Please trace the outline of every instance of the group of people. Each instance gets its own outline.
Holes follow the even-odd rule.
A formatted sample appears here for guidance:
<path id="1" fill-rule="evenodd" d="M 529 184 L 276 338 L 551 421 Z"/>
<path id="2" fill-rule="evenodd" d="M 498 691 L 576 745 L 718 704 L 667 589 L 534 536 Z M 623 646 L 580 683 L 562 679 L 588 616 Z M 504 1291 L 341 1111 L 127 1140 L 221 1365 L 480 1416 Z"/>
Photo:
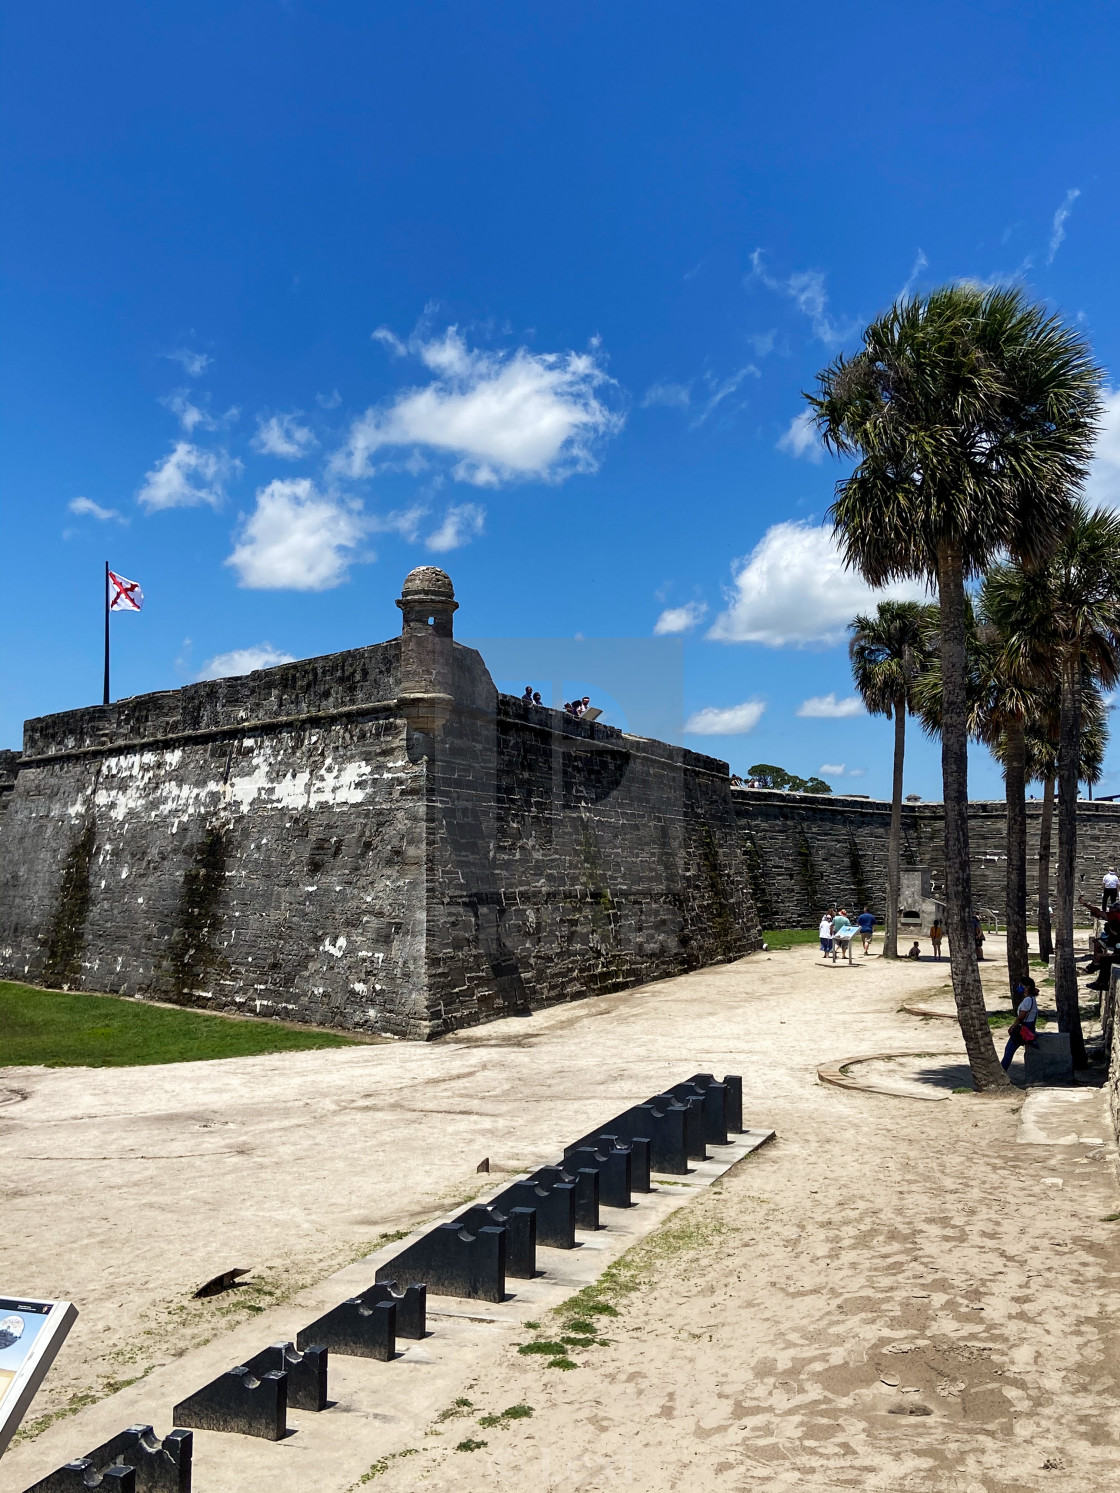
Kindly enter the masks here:
<path id="1" fill-rule="evenodd" d="M 732 774 L 730 778 L 730 785 L 734 787 L 760 788 L 764 786 L 759 778 L 751 777 L 745 780 L 739 774 Z"/>
<path id="2" fill-rule="evenodd" d="M 869 954 L 874 927 L 878 919 L 865 907 L 852 922 L 844 908 L 827 910 L 822 916 L 819 927 L 819 934 L 822 956 L 826 960 L 831 957 L 834 963 L 839 958 L 846 958 L 847 962 L 852 963 L 851 945 L 857 934 L 862 941 L 864 955 Z"/>
<path id="3" fill-rule="evenodd" d="M 576 718 L 583 716 L 591 707 L 590 697 L 585 695 L 582 699 L 578 698 L 563 704 L 564 712 Z M 538 706 L 543 706 L 542 696 L 539 691 L 534 690 L 531 685 L 526 685 L 521 699 L 526 703 Z"/>

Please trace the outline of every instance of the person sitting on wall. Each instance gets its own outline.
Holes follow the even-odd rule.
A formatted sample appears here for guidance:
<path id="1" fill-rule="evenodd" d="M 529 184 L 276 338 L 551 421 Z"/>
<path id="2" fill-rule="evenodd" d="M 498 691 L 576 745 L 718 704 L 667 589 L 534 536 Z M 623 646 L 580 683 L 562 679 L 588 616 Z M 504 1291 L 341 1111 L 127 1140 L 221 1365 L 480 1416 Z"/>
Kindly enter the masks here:
<path id="1" fill-rule="evenodd" d="M 730 786 L 736 787 L 740 787 L 744 786 L 742 778 L 737 774 L 732 774 L 730 778 Z"/>
<path id="2" fill-rule="evenodd" d="M 920 958 L 920 946 L 918 940 L 915 940 L 907 955 L 908 959 L 917 960 Z"/>
<path id="3" fill-rule="evenodd" d="M 1113 966 L 1120 953 L 1120 905 L 1114 902 L 1105 908 L 1094 907 L 1083 898 L 1078 899 L 1094 917 L 1103 919 L 1099 936 L 1094 942 L 1094 957 L 1086 968 L 1086 973 L 1096 973 L 1097 979 L 1085 988 L 1099 992 L 1108 991 Z"/>
<path id="4" fill-rule="evenodd" d="M 1014 1053 L 1017 1048 L 1037 1041 L 1036 1026 L 1038 1016 L 1037 987 L 1033 978 L 1027 977 L 1026 981 L 1016 986 L 1016 995 L 1019 1001 L 1015 1019 L 1009 1030 L 1008 1039 L 1001 1064 L 1005 1071 L 1009 1069 Z"/>

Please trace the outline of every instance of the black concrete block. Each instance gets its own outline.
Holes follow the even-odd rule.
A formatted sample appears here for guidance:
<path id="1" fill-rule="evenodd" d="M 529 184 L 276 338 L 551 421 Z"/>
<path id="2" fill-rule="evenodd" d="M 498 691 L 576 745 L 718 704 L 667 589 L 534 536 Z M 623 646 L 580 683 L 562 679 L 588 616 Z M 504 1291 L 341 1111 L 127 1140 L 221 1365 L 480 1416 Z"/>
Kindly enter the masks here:
<path id="1" fill-rule="evenodd" d="M 686 1123 L 692 1111 L 688 1107 L 666 1102 L 650 1102 L 632 1108 L 615 1117 L 591 1134 L 580 1139 L 567 1148 L 565 1154 L 587 1144 L 593 1144 L 600 1135 L 610 1134 L 625 1144 L 642 1137 L 649 1141 L 650 1171 L 669 1174 L 683 1174 L 687 1172 L 689 1155 Z M 699 1112 L 691 1123 L 699 1128 Z"/>
<path id="2" fill-rule="evenodd" d="M 87 1489 L 101 1479 L 101 1485 L 113 1488 L 116 1493 L 125 1493 L 134 1488 L 136 1493 L 191 1493 L 193 1432 L 178 1428 L 160 1441 L 150 1425 L 134 1425 L 74 1462 L 36 1483 L 28 1493 L 62 1493 L 69 1489 Z"/>
<path id="3" fill-rule="evenodd" d="M 533 1180 L 550 1187 L 563 1183 L 571 1183 L 575 1188 L 575 1213 L 576 1227 L 593 1231 L 599 1229 L 600 1180 L 597 1168 L 582 1168 L 565 1165 L 559 1166 L 548 1166 L 540 1168 L 531 1176 Z"/>
<path id="4" fill-rule="evenodd" d="M 672 1086 L 667 1092 L 680 1103 L 692 1098 L 700 1098 L 702 1102 L 703 1128 L 703 1138 L 708 1145 L 726 1145 L 728 1141 L 726 1118 L 726 1090 L 723 1085 L 713 1082 L 704 1086 L 689 1080 Z"/>
<path id="5" fill-rule="evenodd" d="M 25 1493 L 89 1493 L 90 1488 L 99 1486 L 109 1493 L 136 1493 L 137 1487 L 135 1469 L 129 1465 L 110 1466 L 102 1471 L 89 1459 L 83 1458 L 67 1464 L 30 1487 Z"/>
<path id="6" fill-rule="evenodd" d="M 500 1302 L 505 1299 L 505 1230 L 487 1225 L 472 1233 L 456 1222 L 439 1226 L 405 1249 L 377 1271 L 377 1281 L 384 1281 L 410 1276 L 423 1278 L 429 1289 L 438 1294 Z"/>
<path id="7" fill-rule="evenodd" d="M 671 1093 L 665 1093 L 654 1096 L 646 1102 L 664 1108 L 671 1108 L 678 1105 L 686 1111 L 685 1122 L 685 1146 L 688 1160 L 707 1160 L 705 1136 L 705 1103 L 702 1093 L 691 1092 L 679 1099 Z"/>
<path id="8" fill-rule="evenodd" d="M 627 1208 L 632 1206 L 632 1157 L 629 1149 L 617 1149 L 611 1146 L 599 1148 L 593 1147 L 576 1147 L 565 1158 L 566 1164 L 582 1169 L 591 1169 L 597 1171 L 599 1179 L 599 1202 L 601 1206 L 615 1208 Z"/>
<path id="9" fill-rule="evenodd" d="M 492 1205 L 476 1204 L 469 1209 L 457 1220 L 470 1230 L 488 1226 L 506 1228 L 506 1273 L 509 1278 L 532 1279 L 536 1274 L 536 1235 L 537 1215 L 533 1208 L 512 1207 L 507 1214 Z"/>
<path id="10" fill-rule="evenodd" d="M 517 1208 L 529 1208 L 536 1212 L 536 1241 L 539 1246 L 566 1249 L 574 1249 L 576 1224 L 575 1187 L 570 1183 L 558 1183 L 551 1187 L 528 1179 L 513 1184 L 490 1203 L 505 1212 Z"/>
<path id="11" fill-rule="evenodd" d="M 359 1296 L 344 1301 L 297 1333 L 296 1347 L 305 1352 L 315 1345 L 325 1347 L 329 1352 L 345 1356 L 363 1357 L 385 1362 L 392 1360 L 396 1352 L 396 1305 L 391 1300 L 368 1304 Z"/>
<path id="12" fill-rule="evenodd" d="M 271 1371 L 258 1378 L 244 1366 L 238 1366 L 223 1374 L 174 1407 L 173 1420 L 182 1425 L 200 1429 L 238 1433 L 275 1441 L 286 1435 L 287 1379 L 284 1373 Z"/>
<path id="13" fill-rule="evenodd" d="M 622 1141 L 617 1135 L 604 1133 L 599 1135 L 591 1143 L 599 1149 L 607 1149 L 628 1154 L 630 1159 L 630 1194 L 651 1192 L 650 1169 L 650 1143 L 647 1137 L 635 1137 L 627 1143 Z M 571 1147 L 570 1151 L 575 1152 L 580 1147 Z"/>
<path id="14" fill-rule="evenodd" d="M 724 1090 L 724 1112 L 728 1134 L 743 1133 L 742 1089 L 742 1075 L 725 1075 L 721 1085 Z M 718 1083 L 712 1074 L 695 1074 L 687 1082 L 702 1090 Z"/>
<path id="15" fill-rule="evenodd" d="M 367 1305 L 384 1302 L 393 1302 L 396 1307 L 396 1338 L 420 1340 L 426 1336 L 426 1283 L 414 1283 L 398 1292 L 395 1281 L 382 1281 L 359 1293 L 359 1299 Z"/>
<path id="16" fill-rule="evenodd" d="M 312 1346 L 301 1352 L 289 1341 L 270 1346 L 247 1361 L 245 1367 L 253 1374 L 259 1377 L 271 1371 L 287 1373 L 287 1402 L 290 1409 L 318 1412 L 326 1408 L 328 1400 L 328 1349 L 320 1345 Z"/>

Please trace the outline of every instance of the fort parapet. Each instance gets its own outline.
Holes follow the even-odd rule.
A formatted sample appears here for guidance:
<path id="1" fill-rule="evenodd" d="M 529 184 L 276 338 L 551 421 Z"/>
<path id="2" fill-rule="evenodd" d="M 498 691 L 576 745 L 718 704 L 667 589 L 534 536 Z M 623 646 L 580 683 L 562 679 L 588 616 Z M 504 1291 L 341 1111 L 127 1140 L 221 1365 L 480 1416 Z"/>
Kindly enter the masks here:
<path id="1" fill-rule="evenodd" d="M 53 987 L 99 990 L 416 1038 L 737 958 L 759 946 L 759 931 L 726 763 L 499 694 L 479 654 L 453 641 L 454 594 L 444 572 L 423 566 L 404 582 L 402 637 L 367 648 L 29 721 L 0 830 L 0 974 Z"/>

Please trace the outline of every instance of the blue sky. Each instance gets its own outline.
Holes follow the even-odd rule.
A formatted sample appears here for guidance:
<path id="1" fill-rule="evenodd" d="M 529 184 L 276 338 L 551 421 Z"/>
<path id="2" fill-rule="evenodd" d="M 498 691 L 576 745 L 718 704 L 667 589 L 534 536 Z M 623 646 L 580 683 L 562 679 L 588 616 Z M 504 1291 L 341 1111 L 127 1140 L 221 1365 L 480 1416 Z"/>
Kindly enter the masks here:
<path id="1" fill-rule="evenodd" d="M 375 642 L 397 632 L 399 582 L 416 563 L 444 564 L 457 584 L 459 636 L 488 639 L 496 677 L 596 695 L 620 723 L 665 733 L 743 768 L 762 759 L 873 795 L 889 791 L 890 727 L 852 710 L 843 623 L 872 597 L 840 570 L 820 524 L 839 471 L 796 422 L 815 373 L 899 293 L 959 277 L 1015 278 L 1085 328 L 1106 368 L 1120 368 L 1114 246 L 1118 228 L 1117 11 L 1107 4 L 847 5 L 609 4 L 118 3 L 102 8 L 45 0 L 4 13 L 3 508 L 17 592 L 5 610 L 1 745 L 18 746 L 23 718 L 100 700 L 102 560 L 145 587 L 144 613 L 114 618 L 114 694 L 172 688 L 204 674 Z M 1092 495 L 1120 504 L 1120 396 L 1110 404 Z M 914 730 L 906 790 L 939 797 L 939 753 Z M 998 796 L 999 773 L 977 752 L 973 793 Z M 1120 744 L 1100 790 L 1120 791 Z"/>

